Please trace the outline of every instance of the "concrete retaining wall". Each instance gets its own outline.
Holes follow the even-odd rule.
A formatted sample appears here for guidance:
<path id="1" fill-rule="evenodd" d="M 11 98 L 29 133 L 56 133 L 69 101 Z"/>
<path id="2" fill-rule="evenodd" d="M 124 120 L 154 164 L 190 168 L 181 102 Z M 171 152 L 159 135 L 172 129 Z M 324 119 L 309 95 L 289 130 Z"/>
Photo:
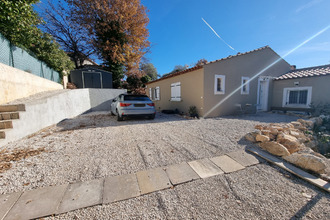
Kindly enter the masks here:
<path id="1" fill-rule="evenodd" d="M 0 148 L 10 141 L 13 141 L 34 133 L 46 127 L 57 123 L 67 118 L 72 118 L 88 111 L 109 111 L 110 107 L 109 104 L 113 98 L 122 93 L 126 92 L 126 90 L 118 89 L 78 89 L 76 90 L 71 90 L 42 99 L 37 100 L 34 102 L 29 102 L 25 104 L 26 111 L 19 113 L 21 119 L 13 121 L 13 129 L 7 130 L 6 133 L 6 139 L 0 141 Z"/>
<path id="2" fill-rule="evenodd" d="M 37 93 L 52 90 L 64 89 L 62 85 L 46 79 L 37 76 L 15 68 L 9 66 L 4 64 L 0 63 L 0 105 L 11 101 L 29 96 Z"/>

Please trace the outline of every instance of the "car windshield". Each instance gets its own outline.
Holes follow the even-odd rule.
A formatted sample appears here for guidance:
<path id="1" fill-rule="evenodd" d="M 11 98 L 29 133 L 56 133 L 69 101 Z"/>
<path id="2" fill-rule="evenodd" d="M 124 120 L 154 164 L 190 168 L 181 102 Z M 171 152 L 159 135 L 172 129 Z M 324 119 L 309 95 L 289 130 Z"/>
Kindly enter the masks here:
<path id="1" fill-rule="evenodd" d="M 139 95 L 125 95 L 124 97 L 124 101 L 150 101 L 149 97 L 148 96 L 144 96 L 143 94 L 143 96 Z"/>

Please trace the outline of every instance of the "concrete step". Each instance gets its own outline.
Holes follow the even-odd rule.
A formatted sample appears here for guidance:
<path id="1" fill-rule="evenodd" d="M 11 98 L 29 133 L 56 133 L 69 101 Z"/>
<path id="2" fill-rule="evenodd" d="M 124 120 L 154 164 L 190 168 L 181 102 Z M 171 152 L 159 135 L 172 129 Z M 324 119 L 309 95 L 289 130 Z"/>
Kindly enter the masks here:
<path id="1" fill-rule="evenodd" d="M 23 104 L 18 104 L 16 105 L 0 105 L 0 112 L 10 112 L 25 111 L 25 105 Z"/>
<path id="2" fill-rule="evenodd" d="M 6 135 L 5 134 L 5 130 L 0 130 L 0 139 L 5 139 Z"/>
<path id="3" fill-rule="evenodd" d="M 13 125 L 11 120 L 2 120 L 4 121 L 0 121 L 0 129 L 6 129 L 13 128 Z"/>
<path id="4" fill-rule="evenodd" d="M 6 120 L 10 120 L 19 119 L 19 112 L 3 112 L 1 113 L 0 114 L 0 121 Z"/>

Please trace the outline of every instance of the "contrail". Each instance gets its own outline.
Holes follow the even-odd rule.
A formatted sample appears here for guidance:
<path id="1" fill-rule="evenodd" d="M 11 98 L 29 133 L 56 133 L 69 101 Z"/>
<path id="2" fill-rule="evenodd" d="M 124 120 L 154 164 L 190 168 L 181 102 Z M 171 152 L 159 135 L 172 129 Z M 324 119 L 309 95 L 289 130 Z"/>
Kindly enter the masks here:
<path id="1" fill-rule="evenodd" d="M 201 18 L 208 27 L 213 31 L 216 36 L 220 39 L 231 49 L 237 52 L 237 50 L 236 50 L 230 45 L 222 39 L 212 27 L 202 18 Z"/>
<path id="2" fill-rule="evenodd" d="M 250 82 L 256 78 L 264 72 L 276 64 L 280 61 L 288 56 L 303 46 L 329 29 L 330 29 L 330 25 L 328 25 L 328 26 L 318 32 L 292 49 L 283 56 L 279 58 L 256 74 L 249 80 L 244 84 L 240 86 L 233 91 L 218 103 L 209 110 L 209 111 L 205 113 L 203 117 L 205 118 L 217 108 L 227 100 L 233 95 L 241 89 L 241 87 L 242 87 Z"/>

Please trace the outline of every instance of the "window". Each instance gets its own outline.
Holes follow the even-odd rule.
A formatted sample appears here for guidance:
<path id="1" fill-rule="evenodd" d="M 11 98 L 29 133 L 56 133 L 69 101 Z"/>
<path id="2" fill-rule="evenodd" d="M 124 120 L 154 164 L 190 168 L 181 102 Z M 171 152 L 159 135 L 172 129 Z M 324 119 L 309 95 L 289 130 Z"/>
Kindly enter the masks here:
<path id="1" fill-rule="evenodd" d="M 225 76 L 223 75 L 215 75 L 214 93 L 215 94 L 225 94 Z"/>
<path id="2" fill-rule="evenodd" d="M 182 83 L 179 82 L 171 84 L 171 101 L 181 101 L 181 84 Z"/>
<path id="3" fill-rule="evenodd" d="M 153 88 L 149 88 L 149 98 L 152 100 L 160 100 L 160 87 L 157 87 Z"/>
<path id="4" fill-rule="evenodd" d="M 241 94 L 249 94 L 249 82 L 250 78 L 248 77 L 242 77 L 241 82 Z"/>
<path id="5" fill-rule="evenodd" d="M 149 97 L 152 101 L 153 99 L 153 97 L 152 88 L 149 88 Z"/>
<path id="6" fill-rule="evenodd" d="M 154 93 L 153 96 L 155 101 L 156 100 L 160 100 L 160 87 L 157 87 L 153 89 Z"/>
<path id="7" fill-rule="evenodd" d="M 284 88 L 283 97 L 283 107 L 309 107 L 311 100 L 312 87 L 294 87 L 292 88 Z"/>

